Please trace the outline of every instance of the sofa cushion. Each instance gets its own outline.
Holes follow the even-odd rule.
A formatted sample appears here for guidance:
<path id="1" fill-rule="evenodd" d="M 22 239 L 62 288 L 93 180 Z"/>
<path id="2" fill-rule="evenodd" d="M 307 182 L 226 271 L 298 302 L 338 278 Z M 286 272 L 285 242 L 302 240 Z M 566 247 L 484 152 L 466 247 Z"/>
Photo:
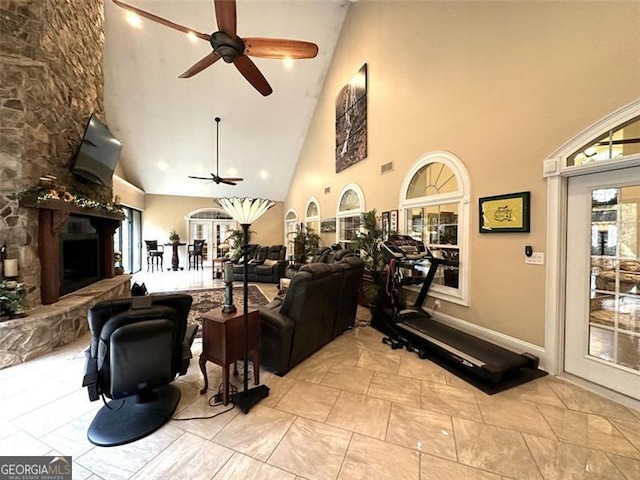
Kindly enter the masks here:
<path id="1" fill-rule="evenodd" d="M 265 259 L 262 265 L 265 266 L 270 267 L 277 264 L 278 262 L 277 260 L 267 259 Z"/>

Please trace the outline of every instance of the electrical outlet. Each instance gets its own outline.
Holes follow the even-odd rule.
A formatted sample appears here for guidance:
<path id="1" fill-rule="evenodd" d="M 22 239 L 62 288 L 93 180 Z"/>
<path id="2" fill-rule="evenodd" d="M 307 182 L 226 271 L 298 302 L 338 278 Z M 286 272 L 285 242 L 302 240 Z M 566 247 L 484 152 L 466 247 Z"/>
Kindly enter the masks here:
<path id="1" fill-rule="evenodd" d="M 531 256 L 529 257 L 525 257 L 525 263 L 528 264 L 540 265 L 544 265 L 544 253 L 542 252 L 533 252 Z"/>

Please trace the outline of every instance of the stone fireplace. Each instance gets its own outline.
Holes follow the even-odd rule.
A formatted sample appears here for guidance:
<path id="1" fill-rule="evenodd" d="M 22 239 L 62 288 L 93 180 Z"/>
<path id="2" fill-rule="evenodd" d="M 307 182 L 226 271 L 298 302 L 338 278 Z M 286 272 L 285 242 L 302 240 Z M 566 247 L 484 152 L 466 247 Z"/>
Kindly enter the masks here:
<path id="1" fill-rule="evenodd" d="M 49 175 L 57 176 L 57 184 L 72 192 L 103 202 L 111 200 L 112 190 L 88 183 L 72 175 L 70 169 L 89 117 L 94 112 L 104 118 L 103 87 L 103 1 L 87 2 L 83 0 L 11 0 L 0 2 L 0 162 L 0 245 L 6 245 L 8 258 L 18 258 L 20 281 L 25 284 L 29 307 L 41 305 L 41 267 L 39 237 L 40 213 L 38 209 L 22 207 L 13 195 L 36 185 L 40 176 Z"/>
<path id="2" fill-rule="evenodd" d="M 5 0 L 0 3 L 0 166 L 0 246 L 5 244 L 8 258 L 18 258 L 19 281 L 25 284 L 29 313 L 28 318 L 0 322 L 0 368 L 34 357 L 69 341 L 87 330 L 86 311 L 95 300 L 124 295 L 129 278 L 108 279 L 113 276 L 113 233 L 119 224 L 119 218 L 101 216 L 60 200 L 54 205 L 27 205 L 19 203 L 16 194 L 37 185 L 41 176 L 55 175 L 57 185 L 69 192 L 103 203 L 111 201 L 113 190 L 92 184 L 72 175 L 71 166 L 89 117 L 93 112 L 105 120 L 103 94 L 103 0 Z M 98 234 L 97 266 L 99 282 L 85 287 L 59 301 L 61 276 L 60 265 L 60 229 L 72 215 L 89 218 Z"/>

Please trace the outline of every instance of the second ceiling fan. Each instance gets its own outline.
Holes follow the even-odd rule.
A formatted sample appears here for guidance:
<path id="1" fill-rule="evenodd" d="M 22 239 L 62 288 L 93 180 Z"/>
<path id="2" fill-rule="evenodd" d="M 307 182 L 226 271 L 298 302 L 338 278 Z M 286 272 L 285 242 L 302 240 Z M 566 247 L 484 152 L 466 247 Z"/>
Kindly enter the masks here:
<path id="1" fill-rule="evenodd" d="M 209 34 L 201 33 L 125 3 L 118 0 L 111 0 L 117 5 L 138 15 L 187 34 L 191 34 L 211 44 L 213 51 L 199 61 L 182 74 L 179 78 L 187 78 L 191 77 L 212 65 L 221 58 L 227 63 L 233 63 L 249 83 L 264 96 L 270 95 L 273 90 L 265 78 L 249 56 L 274 59 L 303 59 L 314 58 L 318 52 L 318 46 L 311 42 L 283 39 L 252 37 L 242 38 L 236 34 L 236 0 L 214 0 L 215 14 L 219 31 Z"/>
<path id="2" fill-rule="evenodd" d="M 235 177 L 227 177 L 227 178 L 219 176 L 219 124 L 221 120 L 219 117 L 215 117 L 216 127 L 216 174 L 210 173 L 210 177 L 206 177 L 190 176 L 188 178 L 203 180 L 208 180 L 216 183 L 217 184 L 221 183 L 234 186 L 236 182 L 243 181 L 243 178 Z"/>

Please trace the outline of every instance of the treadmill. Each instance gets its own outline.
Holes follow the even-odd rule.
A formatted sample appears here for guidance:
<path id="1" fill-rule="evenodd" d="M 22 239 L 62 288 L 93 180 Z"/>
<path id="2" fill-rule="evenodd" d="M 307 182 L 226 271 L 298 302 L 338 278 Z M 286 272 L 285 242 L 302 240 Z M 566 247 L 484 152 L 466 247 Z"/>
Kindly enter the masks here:
<path id="1" fill-rule="evenodd" d="M 374 311 L 371 325 L 391 337 L 382 340 L 396 348 L 404 347 L 418 353 L 421 358 L 434 357 L 464 371 L 491 383 L 496 384 L 526 368 L 538 369 L 538 357 L 528 353 L 519 354 L 455 328 L 433 318 L 422 306 L 440 264 L 453 264 L 446 260 L 434 257 L 425 244 L 405 235 L 401 235 L 395 240 L 381 243 L 381 249 L 389 261 L 390 267 L 388 275 L 397 275 L 397 271 L 402 269 L 414 271 L 429 264 L 429 268 L 424 278 L 419 280 L 422 286 L 414 305 L 402 309 L 397 305 L 392 309 L 379 308 Z M 416 277 L 412 275 L 398 285 L 416 283 Z"/>

